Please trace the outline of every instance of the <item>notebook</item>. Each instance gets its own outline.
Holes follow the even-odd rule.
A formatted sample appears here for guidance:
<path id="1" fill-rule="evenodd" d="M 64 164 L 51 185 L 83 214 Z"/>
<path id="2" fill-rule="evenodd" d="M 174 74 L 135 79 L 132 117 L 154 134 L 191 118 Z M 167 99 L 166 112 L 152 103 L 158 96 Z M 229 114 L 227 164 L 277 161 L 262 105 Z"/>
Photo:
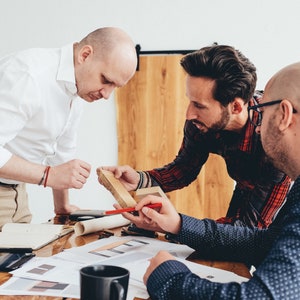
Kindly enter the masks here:
<path id="1" fill-rule="evenodd" d="M 64 225 L 43 223 L 44 224 L 10 223 L 6 223 L 2 228 L 2 232 L 0 232 L 0 247 L 2 251 L 6 249 L 22 249 L 24 248 L 29 249 L 36 250 L 67 234 L 73 231 L 73 227 Z"/>

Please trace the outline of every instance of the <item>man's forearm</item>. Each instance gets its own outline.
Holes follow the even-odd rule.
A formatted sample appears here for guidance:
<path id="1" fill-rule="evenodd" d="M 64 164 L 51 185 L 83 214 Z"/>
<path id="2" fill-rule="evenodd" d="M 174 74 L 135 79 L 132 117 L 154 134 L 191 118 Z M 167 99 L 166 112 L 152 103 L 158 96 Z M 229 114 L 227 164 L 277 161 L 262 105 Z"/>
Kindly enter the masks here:
<path id="1" fill-rule="evenodd" d="M 13 156 L 0 168 L 0 177 L 8 179 L 22 182 L 35 184 L 39 184 L 43 176 L 45 170 L 45 166 L 40 164 L 32 163 L 15 155 L 11 155 Z"/>
<path id="2" fill-rule="evenodd" d="M 66 212 L 67 208 L 69 205 L 69 196 L 68 189 L 60 190 L 53 189 L 53 194 L 54 206 L 54 210 L 56 214 L 60 214 Z"/>

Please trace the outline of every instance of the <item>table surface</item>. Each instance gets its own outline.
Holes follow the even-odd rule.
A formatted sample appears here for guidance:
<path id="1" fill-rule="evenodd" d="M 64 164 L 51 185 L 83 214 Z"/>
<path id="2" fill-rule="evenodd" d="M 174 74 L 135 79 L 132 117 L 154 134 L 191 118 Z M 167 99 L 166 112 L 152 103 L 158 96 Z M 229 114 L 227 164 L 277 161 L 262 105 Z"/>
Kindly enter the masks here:
<path id="1" fill-rule="evenodd" d="M 38 250 L 33 252 L 38 256 L 41 257 L 48 257 L 58 253 L 66 249 L 79 246 L 82 246 L 98 239 L 101 231 L 82 236 L 77 236 L 73 233 L 68 234 Z M 212 267 L 219 268 L 225 270 L 230 271 L 236 274 L 248 278 L 252 277 L 249 270 L 244 264 L 236 262 L 216 261 L 199 259 L 195 251 L 188 259 L 189 260 L 201 264 Z M 62 297 L 38 296 L 33 296 L 29 295 L 25 296 L 16 295 L 10 296 L 1 295 L 1 300 L 63 300 Z M 0 272 L 0 284 L 1 284 L 8 280 L 11 276 L 11 274 L 3 272 Z M 68 222 L 65 216 L 54 217 L 54 223 L 59 223 L 59 224 Z M 116 229 L 109 230 L 114 233 L 115 236 L 121 236 L 121 229 L 116 227 Z M 74 299 L 72 298 L 63 298 L 64 299 Z M 135 300 L 139 300 L 139 298 L 135 298 Z"/>

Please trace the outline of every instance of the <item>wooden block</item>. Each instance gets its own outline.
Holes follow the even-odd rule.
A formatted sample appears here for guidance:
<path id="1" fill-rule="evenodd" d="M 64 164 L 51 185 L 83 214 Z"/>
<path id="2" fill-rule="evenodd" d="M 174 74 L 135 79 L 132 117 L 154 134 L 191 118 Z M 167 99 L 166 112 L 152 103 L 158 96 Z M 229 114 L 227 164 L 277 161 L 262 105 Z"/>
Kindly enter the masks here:
<path id="1" fill-rule="evenodd" d="M 134 199 L 119 180 L 115 178 L 113 173 L 109 171 L 101 169 L 97 169 L 97 173 L 101 180 L 103 184 L 111 193 L 120 205 L 122 208 L 129 207 L 133 207 L 136 205 L 136 201 Z"/>
<path id="2" fill-rule="evenodd" d="M 135 193 L 135 197 L 138 203 L 141 199 L 148 195 L 153 195 L 166 198 L 167 199 L 169 198 L 166 195 L 159 186 L 155 186 L 153 187 L 138 189 Z"/>

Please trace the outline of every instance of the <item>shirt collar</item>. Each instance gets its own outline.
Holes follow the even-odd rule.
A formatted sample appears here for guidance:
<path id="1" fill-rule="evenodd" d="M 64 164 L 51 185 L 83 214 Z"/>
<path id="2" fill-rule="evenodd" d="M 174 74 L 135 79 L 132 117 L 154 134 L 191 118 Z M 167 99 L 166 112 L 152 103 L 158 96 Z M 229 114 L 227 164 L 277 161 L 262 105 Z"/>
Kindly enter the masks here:
<path id="1" fill-rule="evenodd" d="M 59 65 L 58 67 L 57 80 L 63 82 L 66 88 L 72 95 L 76 95 L 77 94 L 77 90 L 75 76 L 74 60 L 73 55 L 73 44 L 69 44 L 61 48 L 61 55 Z"/>
<path id="2" fill-rule="evenodd" d="M 249 119 L 248 118 L 244 131 L 244 137 L 243 137 L 239 146 L 239 149 L 244 152 L 250 153 L 253 151 L 253 147 L 255 147 L 256 143 L 255 139 L 252 138 L 257 136 L 257 134 L 255 131 L 255 126 L 251 123 Z M 258 104 L 260 99 L 262 95 L 261 92 L 257 92 L 249 102 L 248 106 L 249 105 L 250 106 Z"/>

